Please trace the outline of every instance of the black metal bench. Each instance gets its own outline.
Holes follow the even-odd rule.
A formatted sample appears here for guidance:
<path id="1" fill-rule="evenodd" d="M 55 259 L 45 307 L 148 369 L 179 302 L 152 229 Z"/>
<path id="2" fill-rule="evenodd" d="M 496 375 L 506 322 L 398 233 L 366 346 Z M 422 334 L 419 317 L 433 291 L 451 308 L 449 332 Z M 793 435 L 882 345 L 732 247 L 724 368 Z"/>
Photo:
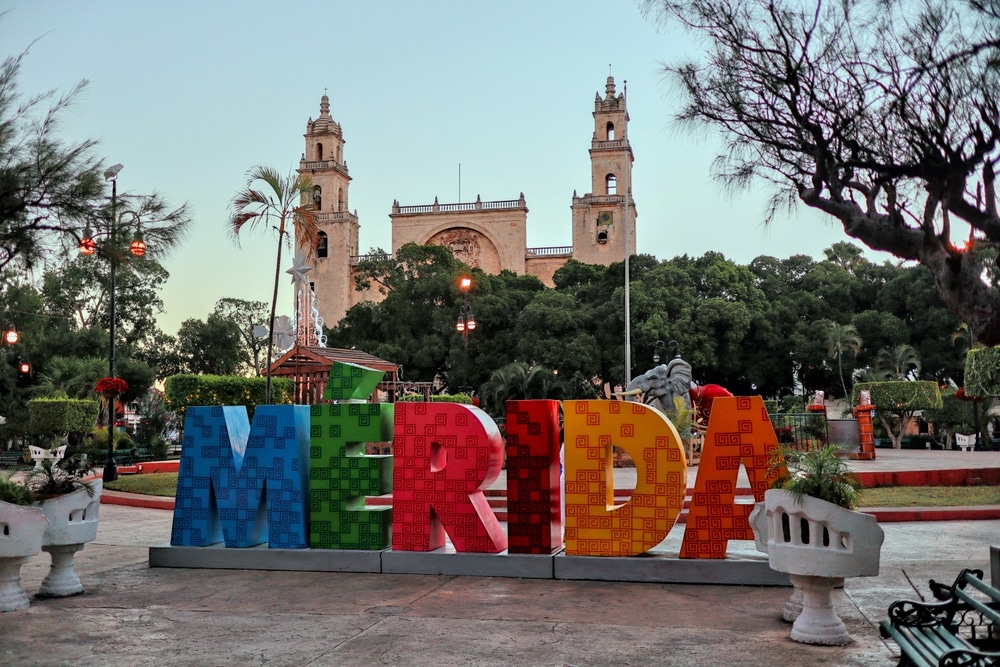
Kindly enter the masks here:
<path id="1" fill-rule="evenodd" d="M 994 637 L 994 627 L 1000 628 L 1000 592 L 984 582 L 982 570 L 963 569 L 950 588 L 941 592 L 941 596 L 947 598 L 936 602 L 896 601 L 888 609 L 888 619 L 879 623 L 882 637 L 895 639 L 901 650 L 900 665 L 914 665 L 918 667 L 980 667 L 1000 665 L 1000 652 L 986 651 L 983 644 Z"/>
<path id="2" fill-rule="evenodd" d="M 116 458 L 118 465 L 127 467 L 154 460 L 155 458 L 148 448 L 132 448 L 130 449 L 124 449 L 116 451 Z"/>
<path id="3" fill-rule="evenodd" d="M 24 464 L 23 455 L 24 457 L 24 451 L 0 451 L 0 469 L 9 469 Z"/>

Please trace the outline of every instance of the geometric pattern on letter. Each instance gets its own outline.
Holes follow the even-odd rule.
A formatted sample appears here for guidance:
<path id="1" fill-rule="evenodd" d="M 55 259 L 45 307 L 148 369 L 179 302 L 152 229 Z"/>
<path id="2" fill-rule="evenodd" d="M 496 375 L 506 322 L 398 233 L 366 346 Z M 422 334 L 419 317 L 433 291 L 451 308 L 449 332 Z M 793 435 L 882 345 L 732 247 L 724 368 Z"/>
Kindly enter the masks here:
<path id="1" fill-rule="evenodd" d="M 565 445 L 565 545 L 567 555 L 606 556 L 630 556 L 642 554 L 662 542 L 673 525 L 683 505 L 687 481 L 686 459 L 675 427 L 660 412 L 641 403 L 633 402 L 589 400 L 564 402 Z M 615 445 L 628 452 L 637 467 L 636 488 L 629 501 L 621 506 L 614 506 L 613 449 Z"/>
<path id="2" fill-rule="evenodd" d="M 748 504 L 735 504 L 736 487 L 741 462 L 746 469 L 755 501 L 760 502 L 773 480 L 777 478 L 779 471 L 767 472 L 779 445 L 761 396 L 745 397 L 722 397 L 714 399 L 687 520 L 680 558 L 725 559 L 729 540 L 752 540 L 753 534 L 747 519 L 754 506 Z"/>
<path id="3" fill-rule="evenodd" d="M 486 413 L 476 407 L 459 404 L 419 402 L 402 402 L 395 405 L 393 493 L 394 524 L 392 534 L 392 549 L 402 551 L 428 551 L 444 547 L 446 531 L 457 552 L 499 553 L 507 548 L 507 537 L 482 491 L 498 478 L 503 458 L 503 443 L 498 427 Z"/>
<path id="4" fill-rule="evenodd" d="M 306 548 L 308 519 L 307 497 L 309 458 L 309 406 L 287 405 L 266 405 L 257 407 L 251 429 L 244 406 L 192 406 L 187 408 L 171 538 L 171 545 L 207 546 L 224 540 L 226 547 L 251 547 L 267 542 L 271 548 Z"/>
<path id="5" fill-rule="evenodd" d="M 364 444 L 368 442 L 384 442 L 392 439 L 393 404 L 343 403 L 339 404 L 317 404 L 310 406 L 311 421 L 310 470 L 310 544 L 311 548 L 377 550 L 389 548 L 393 510 L 390 506 L 366 507 L 365 497 L 382 495 L 392 491 L 392 455 L 366 456 Z"/>
<path id="6" fill-rule="evenodd" d="M 506 402 L 507 474 L 507 489 L 509 553 L 534 554 L 549 554 L 557 550 L 562 544 L 560 470 L 559 450 L 560 446 L 560 402 L 553 400 L 521 400 Z"/>
<path id="7" fill-rule="evenodd" d="M 330 372 L 327 386 L 323 398 L 328 401 L 343 400 L 356 400 L 367 401 L 384 375 L 384 372 L 357 365 L 338 362 L 334 362 Z"/>

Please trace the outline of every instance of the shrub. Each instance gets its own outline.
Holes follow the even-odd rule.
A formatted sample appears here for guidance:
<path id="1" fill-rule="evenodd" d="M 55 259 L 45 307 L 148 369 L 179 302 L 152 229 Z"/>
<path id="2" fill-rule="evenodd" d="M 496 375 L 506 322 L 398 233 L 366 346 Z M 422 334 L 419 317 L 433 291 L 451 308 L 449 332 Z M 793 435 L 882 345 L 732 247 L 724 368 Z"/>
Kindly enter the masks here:
<path id="1" fill-rule="evenodd" d="M 103 461 L 106 454 L 108 443 L 108 431 L 104 428 L 94 430 L 91 434 L 91 449 L 95 449 L 104 453 L 100 460 Z M 115 436 L 115 449 L 131 449 L 134 445 L 132 438 L 127 432 L 118 432 Z"/>
<path id="2" fill-rule="evenodd" d="M 943 405 L 940 389 L 934 381 L 888 381 L 881 382 L 855 383 L 852 395 L 852 403 L 856 404 L 861 391 L 866 390 L 870 391 L 871 403 L 876 409 L 880 421 L 892 439 L 894 448 L 900 448 L 902 435 L 907 425 L 917 411 L 941 409 Z"/>
<path id="3" fill-rule="evenodd" d="M 94 496 L 94 489 L 92 485 L 82 479 L 93 472 L 92 462 L 87 457 L 78 455 L 69 458 L 65 458 L 57 462 L 53 459 L 43 459 L 40 464 L 27 473 L 25 482 L 37 496 L 55 496 L 70 493 L 80 488 L 86 488 L 90 496 Z"/>
<path id="4" fill-rule="evenodd" d="M 33 492 L 28 486 L 5 475 L 0 475 L 0 501 L 22 506 L 29 506 L 34 503 L 35 499 Z"/>
<path id="5" fill-rule="evenodd" d="M 156 437 L 152 440 L 150 449 L 153 456 L 156 460 L 163 460 L 167 459 L 168 453 L 168 447 L 166 441 L 160 437 Z"/>
<path id="6" fill-rule="evenodd" d="M 860 391 L 865 390 L 870 392 L 871 402 L 878 411 L 900 411 L 934 409 L 940 409 L 942 405 L 941 393 L 937 384 L 932 381 L 888 381 L 884 382 L 856 383 L 852 393 L 852 403 L 857 404 Z"/>
<path id="7" fill-rule="evenodd" d="M 1000 346 L 969 349 L 967 354 L 964 374 L 966 395 L 973 398 L 1000 397 Z"/>
<path id="8" fill-rule="evenodd" d="M 182 424 L 187 406 L 246 406 L 251 420 L 256 406 L 264 402 L 266 394 L 266 378 L 260 377 L 248 378 L 240 376 L 194 375 L 174 375 L 166 379 L 164 398 L 164 403 L 167 409 L 177 412 Z M 272 404 L 292 404 L 295 383 L 290 378 L 272 378 Z"/>
<path id="9" fill-rule="evenodd" d="M 28 401 L 29 415 L 29 427 L 32 432 L 40 434 L 48 434 L 72 432 L 85 433 L 93 429 L 97 422 L 99 411 L 98 401 L 63 398 L 39 398 Z"/>
<path id="10" fill-rule="evenodd" d="M 827 501 L 847 509 L 852 509 L 856 506 L 860 484 L 851 471 L 848 462 L 840 456 L 840 447 L 836 445 L 829 445 L 822 448 L 808 451 L 785 449 L 780 450 L 780 455 L 772 465 L 772 469 L 780 469 L 781 473 L 777 480 L 772 484 L 772 488 L 787 490 L 798 499 L 805 495 Z M 782 462 L 787 468 L 781 471 Z"/>
<path id="11" fill-rule="evenodd" d="M 465 394 L 455 394 L 453 395 L 445 394 L 430 396 L 430 402 L 469 404 L 473 404 L 473 398 Z M 398 398 L 396 402 L 424 402 L 424 397 L 420 394 L 408 394 Z"/>

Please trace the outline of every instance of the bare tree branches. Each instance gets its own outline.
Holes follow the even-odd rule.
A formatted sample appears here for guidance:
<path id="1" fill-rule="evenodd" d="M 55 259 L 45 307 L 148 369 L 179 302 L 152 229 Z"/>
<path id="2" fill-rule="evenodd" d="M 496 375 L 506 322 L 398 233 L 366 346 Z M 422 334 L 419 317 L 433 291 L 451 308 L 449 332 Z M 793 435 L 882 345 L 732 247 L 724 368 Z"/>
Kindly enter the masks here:
<path id="1" fill-rule="evenodd" d="M 698 57 L 665 66 L 666 72 L 683 99 L 676 121 L 689 129 L 710 128 L 725 137 L 725 150 L 716 161 L 716 174 L 727 188 L 743 188 L 760 179 L 775 187 L 772 210 L 793 199 L 838 218 L 848 234 L 871 247 L 930 267 L 943 300 L 971 326 L 981 342 L 1000 344 L 1000 292 L 982 280 L 981 256 L 950 240 L 956 220 L 968 224 L 974 243 L 1000 245 L 994 173 L 1000 150 L 1000 7 L 995 0 L 968 0 L 961 4 L 934 0 L 647 0 L 644 10 L 664 20 L 675 20 L 708 42 Z"/>

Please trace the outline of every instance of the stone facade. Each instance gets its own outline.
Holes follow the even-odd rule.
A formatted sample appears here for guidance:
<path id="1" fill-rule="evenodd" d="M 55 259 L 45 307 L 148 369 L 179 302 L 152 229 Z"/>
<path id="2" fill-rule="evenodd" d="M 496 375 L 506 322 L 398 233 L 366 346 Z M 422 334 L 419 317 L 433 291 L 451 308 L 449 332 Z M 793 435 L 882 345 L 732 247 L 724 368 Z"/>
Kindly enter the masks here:
<path id="1" fill-rule="evenodd" d="M 626 251 L 635 254 L 635 203 L 631 196 L 631 173 L 634 157 L 627 136 L 628 117 L 625 94 L 617 94 L 613 77 L 607 77 L 605 96 L 595 95 L 594 130 L 589 151 L 591 163 L 591 192 L 579 197 L 575 191 L 571 202 L 572 246 L 527 248 L 527 206 L 523 192 L 517 199 L 482 202 L 478 195 L 475 202 L 440 204 L 436 197 L 433 204 L 402 206 L 395 200 L 390 213 L 393 253 L 407 243 L 447 245 L 462 262 L 491 274 L 506 270 L 536 276 L 545 284 L 552 287 L 554 273 L 571 258 L 587 263 L 608 265 L 624 260 Z M 298 172 L 310 174 L 314 185 L 313 200 L 320 213 L 320 223 L 323 240 L 316 254 L 309 258 L 311 286 L 315 291 L 320 313 L 327 326 L 335 326 L 353 304 L 385 298 L 375 287 L 360 293 L 353 288 L 356 265 L 367 256 L 358 256 L 358 216 L 347 209 L 350 176 L 343 155 L 344 140 L 341 127 L 331 118 L 327 95 L 321 97 L 320 116 L 307 122 L 305 149 Z"/>

